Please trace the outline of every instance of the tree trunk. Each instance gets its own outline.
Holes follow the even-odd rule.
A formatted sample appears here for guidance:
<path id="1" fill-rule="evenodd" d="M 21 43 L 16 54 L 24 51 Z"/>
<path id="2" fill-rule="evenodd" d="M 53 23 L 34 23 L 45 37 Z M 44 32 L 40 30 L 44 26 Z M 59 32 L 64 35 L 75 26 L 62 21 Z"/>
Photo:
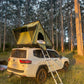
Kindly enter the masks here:
<path id="1" fill-rule="evenodd" d="M 83 44 L 82 31 L 81 18 L 80 10 L 80 6 L 78 0 L 74 0 L 75 10 L 76 20 L 75 18 L 76 22 L 76 31 L 77 43 L 77 49 L 78 55 L 84 56 L 83 55 Z"/>
<path id="2" fill-rule="evenodd" d="M 62 0 L 60 0 L 60 8 L 61 20 L 61 50 L 63 53 L 64 49 L 64 34 L 63 25 L 63 21 L 62 8 Z"/>
<path id="3" fill-rule="evenodd" d="M 52 38 L 53 50 L 54 48 L 54 37 L 53 26 L 53 11 L 52 0 L 51 1 L 51 24 L 52 34 Z"/>
<path id="4" fill-rule="evenodd" d="M 57 25 L 57 16 L 56 18 L 56 50 L 58 50 L 58 36 Z"/>
<path id="5" fill-rule="evenodd" d="M 73 34 L 73 30 L 72 19 L 72 8 L 71 11 L 70 19 L 71 31 L 71 50 L 72 52 L 74 47 L 73 42 L 73 38 L 74 38 Z"/>
<path id="6" fill-rule="evenodd" d="M 84 32 L 84 19 L 83 21 L 83 34 Z"/>
<path id="7" fill-rule="evenodd" d="M 3 53 L 5 51 L 5 47 L 6 39 L 6 16 L 5 14 L 5 18 L 4 29 L 4 35 L 3 46 Z"/>
<path id="8" fill-rule="evenodd" d="M 52 31 L 51 26 L 51 18 L 49 20 L 49 34 L 51 42 L 52 40 L 52 34 L 51 29 Z M 51 16 L 51 12 L 49 12 L 50 16 Z"/>
<path id="9" fill-rule="evenodd" d="M 0 50 L 1 48 L 1 33 L 3 32 L 0 32 Z"/>
<path id="10" fill-rule="evenodd" d="M 2 14 L 3 10 L 1 13 L 1 19 L 0 30 L 0 47 L 1 49 L 2 39 L 2 25 L 3 17 L 2 19 L 3 12 Z M 3 1 L 1 3 L 3 6 Z M 3 9 L 3 8 L 2 7 L 2 9 Z"/>
<path id="11" fill-rule="evenodd" d="M 66 17 L 66 20 L 67 20 L 67 27 L 68 27 L 68 48 L 69 48 L 69 50 L 71 50 L 71 28 L 70 28 L 70 19 L 69 18 L 71 18 L 69 17 L 70 15 L 68 12 Z M 69 12 L 69 11 L 68 11 Z"/>
<path id="12" fill-rule="evenodd" d="M 69 44 L 69 50 L 71 50 L 71 30 L 69 26 L 68 28 L 68 36 L 69 40 L 68 38 Z M 69 25 L 69 23 L 67 24 Z M 68 19 L 68 21 L 69 21 L 69 20 Z"/>
<path id="13" fill-rule="evenodd" d="M 1 50 L 2 38 L 2 22 L 0 25 L 0 48 Z"/>
<path id="14" fill-rule="evenodd" d="M 62 17 L 61 22 L 61 50 L 63 53 L 64 49 L 64 35 L 63 24 L 63 16 L 60 17 Z"/>

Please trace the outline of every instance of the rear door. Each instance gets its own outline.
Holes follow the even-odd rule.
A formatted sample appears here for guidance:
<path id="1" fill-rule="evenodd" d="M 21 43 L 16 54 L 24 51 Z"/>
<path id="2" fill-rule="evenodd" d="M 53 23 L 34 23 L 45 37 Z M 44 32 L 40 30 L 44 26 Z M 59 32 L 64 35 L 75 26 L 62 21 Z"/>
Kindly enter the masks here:
<path id="1" fill-rule="evenodd" d="M 27 52 L 26 50 L 21 50 L 17 49 L 19 50 L 12 50 L 11 57 L 8 59 L 10 59 L 8 63 L 8 67 L 15 69 L 23 70 L 25 66 L 25 64 L 21 64 L 20 61 L 21 60 L 25 60 L 26 58 L 26 53 L 27 55 L 26 51 Z"/>

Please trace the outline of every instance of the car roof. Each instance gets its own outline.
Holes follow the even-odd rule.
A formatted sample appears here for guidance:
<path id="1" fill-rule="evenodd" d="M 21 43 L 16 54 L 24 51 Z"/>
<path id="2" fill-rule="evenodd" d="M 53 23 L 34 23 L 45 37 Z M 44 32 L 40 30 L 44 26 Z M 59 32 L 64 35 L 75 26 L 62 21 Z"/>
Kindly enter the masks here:
<path id="1" fill-rule="evenodd" d="M 25 47 L 21 48 L 14 48 L 11 50 L 25 50 L 29 49 L 36 50 L 41 50 L 41 48 L 32 48 L 28 47 Z M 49 51 L 56 51 L 53 49 L 46 49 Z"/>

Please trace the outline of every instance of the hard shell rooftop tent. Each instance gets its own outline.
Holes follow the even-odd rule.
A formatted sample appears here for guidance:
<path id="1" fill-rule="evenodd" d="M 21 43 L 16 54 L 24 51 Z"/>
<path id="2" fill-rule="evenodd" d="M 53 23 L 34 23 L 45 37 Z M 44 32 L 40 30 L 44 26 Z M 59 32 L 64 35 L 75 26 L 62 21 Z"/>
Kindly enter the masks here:
<path id="1" fill-rule="evenodd" d="M 37 42 L 38 40 L 42 40 L 45 41 L 45 46 L 52 47 L 52 44 L 49 38 L 48 39 L 48 35 L 47 35 L 39 21 L 35 21 L 37 22 L 28 23 L 30 24 L 24 25 L 24 26 L 19 28 L 13 29 L 13 32 L 18 46 L 19 45 L 24 45 L 31 46 L 29 45 L 33 46 L 39 44 Z"/>

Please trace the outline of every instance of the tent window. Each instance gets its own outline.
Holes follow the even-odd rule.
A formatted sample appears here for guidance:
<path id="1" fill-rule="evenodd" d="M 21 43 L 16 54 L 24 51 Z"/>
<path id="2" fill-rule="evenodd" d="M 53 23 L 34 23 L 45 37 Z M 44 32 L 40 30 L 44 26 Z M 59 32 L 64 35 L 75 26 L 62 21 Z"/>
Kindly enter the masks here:
<path id="1" fill-rule="evenodd" d="M 32 27 L 27 27 L 29 28 L 26 27 L 19 30 L 18 31 L 22 32 L 33 31 L 36 29 L 36 25 Z"/>
<path id="2" fill-rule="evenodd" d="M 38 40 L 44 40 L 44 38 L 42 34 L 42 33 L 39 32 L 38 36 Z"/>

